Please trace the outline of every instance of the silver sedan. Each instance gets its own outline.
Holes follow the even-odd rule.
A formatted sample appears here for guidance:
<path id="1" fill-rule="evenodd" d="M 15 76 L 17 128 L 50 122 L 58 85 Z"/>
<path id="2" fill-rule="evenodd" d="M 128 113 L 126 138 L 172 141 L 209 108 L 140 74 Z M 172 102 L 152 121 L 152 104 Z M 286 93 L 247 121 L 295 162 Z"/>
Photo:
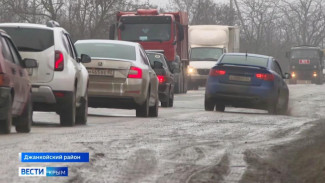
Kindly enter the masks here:
<path id="1" fill-rule="evenodd" d="M 145 52 L 140 44 L 131 42 L 110 40 L 82 40 L 76 42 L 75 45 L 78 53 L 84 53 L 90 56 L 93 59 L 91 63 L 84 64 L 88 71 L 90 79 L 88 94 L 90 107 L 114 108 L 127 109 L 136 109 L 136 117 L 158 117 L 158 103 L 159 99 L 158 94 L 158 79 L 149 61 Z"/>

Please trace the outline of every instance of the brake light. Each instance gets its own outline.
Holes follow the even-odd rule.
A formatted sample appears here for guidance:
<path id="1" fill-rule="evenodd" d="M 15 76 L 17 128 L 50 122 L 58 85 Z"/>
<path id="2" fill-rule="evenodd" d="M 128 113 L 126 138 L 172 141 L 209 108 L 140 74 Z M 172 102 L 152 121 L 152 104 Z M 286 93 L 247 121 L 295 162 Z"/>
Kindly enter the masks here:
<path id="1" fill-rule="evenodd" d="M 66 95 L 62 92 L 54 92 L 54 94 L 57 98 L 61 98 L 65 96 Z"/>
<path id="2" fill-rule="evenodd" d="M 2 74 L 0 74 L 0 86 L 4 84 L 4 75 Z"/>
<path id="3" fill-rule="evenodd" d="M 166 77 L 162 75 L 157 75 L 158 80 L 160 84 L 164 83 L 166 81 Z"/>
<path id="4" fill-rule="evenodd" d="M 62 53 L 63 52 L 57 51 L 55 51 L 55 63 L 54 67 L 55 66 L 54 70 L 57 71 L 63 71 L 64 67 L 64 57 Z"/>
<path id="5" fill-rule="evenodd" d="M 273 81 L 274 79 L 274 75 L 273 74 L 263 73 L 257 73 L 256 76 L 257 79 L 259 79 L 267 81 Z"/>
<path id="6" fill-rule="evenodd" d="M 140 68 L 131 66 L 129 71 L 128 78 L 142 79 L 142 69 Z"/>
<path id="7" fill-rule="evenodd" d="M 211 69 L 209 75 L 212 76 L 219 76 L 227 74 L 226 73 L 226 71 L 225 70 L 221 70 Z"/>

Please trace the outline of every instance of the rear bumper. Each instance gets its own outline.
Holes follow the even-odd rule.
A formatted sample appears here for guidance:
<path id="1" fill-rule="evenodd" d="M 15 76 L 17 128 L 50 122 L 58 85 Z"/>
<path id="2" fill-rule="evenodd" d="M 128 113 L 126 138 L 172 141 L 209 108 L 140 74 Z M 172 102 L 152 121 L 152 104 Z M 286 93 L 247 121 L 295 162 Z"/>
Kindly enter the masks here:
<path id="1" fill-rule="evenodd" d="M 88 105 L 89 107 L 100 108 L 110 108 L 129 109 L 136 109 L 137 107 L 143 103 L 144 102 L 139 103 L 132 97 L 125 97 L 107 96 L 89 96 L 88 99 Z"/>
<path id="2" fill-rule="evenodd" d="M 206 83 L 208 76 L 209 75 L 189 75 L 188 78 L 188 83 L 190 84 L 194 84 L 204 86 Z"/>
<path id="3" fill-rule="evenodd" d="M 52 104 L 56 103 L 56 99 L 54 95 L 51 87 L 47 86 L 37 86 L 33 85 L 32 88 L 32 101 L 35 103 L 47 103 Z"/>
<path id="4" fill-rule="evenodd" d="M 243 85 L 223 84 L 207 84 L 207 88 L 205 96 L 206 100 L 212 100 L 216 102 L 235 107 L 246 107 L 250 108 L 266 109 L 268 104 L 275 100 L 277 96 L 277 91 L 274 87 L 270 86 L 247 86 Z"/>
<path id="5" fill-rule="evenodd" d="M 53 95 L 54 99 L 48 100 L 47 101 L 43 100 L 34 100 L 34 97 L 33 100 L 33 110 L 36 111 L 52 111 L 59 112 L 62 110 L 64 110 L 64 107 L 67 101 L 71 101 L 72 95 L 73 97 L 73 92 L 69 91 L 51 91 L 51 93 L 46 93 L 43 95 L 45 96 L 45 94 L 49 94 Z M 54 92 L 58 92 L 61 93 L 62 96 L 56 97 L 54 96 Z M 43 99 L 39 96 L 43 96 L 42 93 L 36 93 L 37 99 Z M 35 96 L 34 94 L 33 97 Z M 46 95 L 47 96 L 49 95 Z M 53 101 L 55 102 L 52 102 Z"/>
<path id="6" fill-rule="evenodd" d="M 8 98 L 9 96 L 11 91 L 10 88 L 4 87 L 0 87 L 0 120 L 5 119 L 6 119 L 7 114 L 8 110 Z"/>

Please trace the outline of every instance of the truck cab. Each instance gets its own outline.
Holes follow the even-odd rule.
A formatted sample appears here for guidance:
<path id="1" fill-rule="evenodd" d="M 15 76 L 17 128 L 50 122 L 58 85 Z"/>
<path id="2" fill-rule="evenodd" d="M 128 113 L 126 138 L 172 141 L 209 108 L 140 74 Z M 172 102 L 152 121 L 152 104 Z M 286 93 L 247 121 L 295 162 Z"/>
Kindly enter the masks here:
<path id="1" fill-rule="evenodd" d="M 290 52 L 287 52 L 287 56 L 289 59 L 289 65 L 292 78 L 289 82 L 291 84 L 296 84 L 298 80 L 309 80 L 312 82 L 310 83 L 322 84 L 323 82 L 323 71 L 324 67 L 323 52 L 319 47 L 307 46 L 297 46 L 299 47 L 295 47 L 291 48 Z"/>
<path id="2" fill-rule="evenodd" d="M 210 69 L 216 64 L 218 60 L 224 53 L 231 52 L 239 52 L 239 28 L 234 26 L 210 25 L 194 25 L 189 27 L 189 49 L 190 54 L 189 61 L 190 59 L 189 65 L 187 70 L 188 78 L 188 88 L 196 90 L 201 86 L 205 86 L 206 81 L 208 77 Z"/>
<path id="3" fill-rule="evenodd" d="M 114 39 L 128 41 L 139 42 L 146 51 L 150 51 L 163 53 L 167 59 L 169 67 L 170 66 L 174 72 L 176 82 L 175 93 L 186 93 L 187 89 L 186 84 L 186 70 L 188 63 L 188 17 L 186 12 L 180 12 L 160 13 L 155 9 L 140 9 L 135 12 L 117 12 L 117 20 L 116 24 L 112 25 L 110 29 L 110 39 Z"/>

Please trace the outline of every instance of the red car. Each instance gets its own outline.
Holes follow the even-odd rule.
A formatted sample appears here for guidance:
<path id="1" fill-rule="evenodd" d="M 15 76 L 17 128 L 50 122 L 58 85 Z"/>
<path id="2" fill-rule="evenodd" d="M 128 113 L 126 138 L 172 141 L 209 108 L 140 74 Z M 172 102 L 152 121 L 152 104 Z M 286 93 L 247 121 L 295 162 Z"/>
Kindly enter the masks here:
<path id="1" fill-rule="evenodd" d="M 6 134 L 10 133 L 12 125 L 15 125 L 17 133 L 18 132 L 26 133 L 30 132 L 32 121 L 32 114 L 33 112 L 32 107 L 31 90 L 31 86 L 28 73 L 24 68 L 36 68 L 37 64 L 36 60 L 30 59 L 26 59 L 22 60 L 20 55 L 17 49 L 9 36 L 4 31 L 0 30 L 0 97 L 0 133 L 4 133 Z"/>

